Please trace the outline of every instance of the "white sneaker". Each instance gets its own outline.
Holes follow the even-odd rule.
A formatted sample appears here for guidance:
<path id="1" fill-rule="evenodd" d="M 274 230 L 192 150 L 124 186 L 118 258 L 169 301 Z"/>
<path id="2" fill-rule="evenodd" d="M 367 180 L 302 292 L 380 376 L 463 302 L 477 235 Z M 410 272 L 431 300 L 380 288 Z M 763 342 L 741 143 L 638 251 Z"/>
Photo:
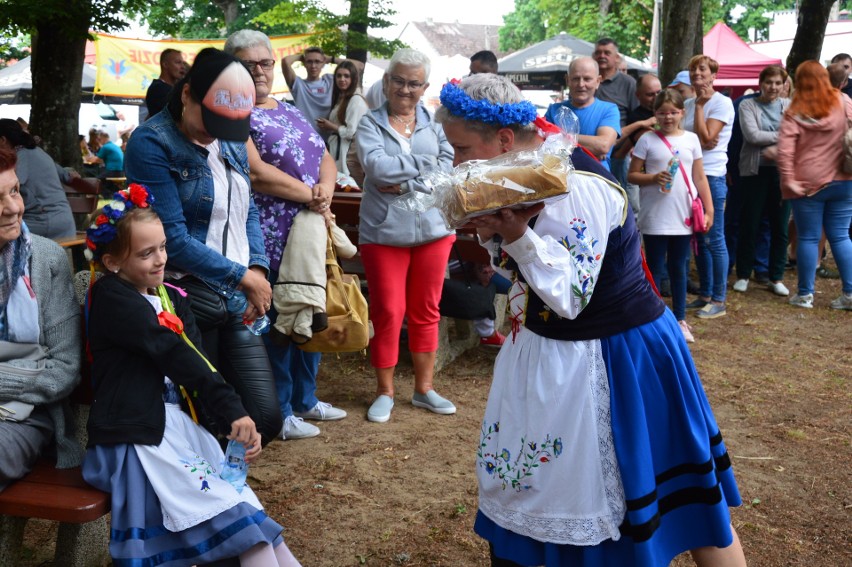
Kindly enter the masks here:
<path id="1" fill-rule="evenodd" d="M 302 418 L 292 415 L 285 418 L 282 433 L 282 438 L 286 440 L 290 440 L 308 438 L 314 437 L 320 435 L 320 429 L 313 425 L 305 422 Z"/>
<path id="2" fill-rule="evenodd" d="M 692 336 L 691 328 L 685 320 L 678 321 L 683 336 L 687 343 L 694 343 L 695 341 L 693 334 Z"/>
<path id="3" fill-rule="evenodd" d="M 294 415 L 300 418 L 322 421 L 333 421 L 342 419 L 347 416 L 347 412 L 341 409 L 333 407 L 331 404 L 320 401 L 311 409 L 306 412 L 294 412 Z"/>
<path id="4" fill-rule="evenodd" d="M 797 294 L 792 297 L 788 301 L 791 305 L 795 306 L 809 309 L 813 308 L 813 294 L 801 295 Z"/>
<path id="5" fill-rule="evenodd" d="M 844 293 L 836 299 L 832 301 L 830 305 L 832 309 L 843 310 L 848 310 L 852 311 L 852 293 Z"/>
<path id="6" fill-rule="evenodd" d="M 789 291 L 787 287 L 781 282 L 770 282 L 767 286 L 770 291 L 777 295 L 785 297 L 789 295 Z"/>
<path id="7" fill-rule="evenodd" d="M 748 288 L 749 280 L 747 279 L 740 279 L 735 282 L 733 286 L 733 290 L 739 292 L 746 292 Z"/>

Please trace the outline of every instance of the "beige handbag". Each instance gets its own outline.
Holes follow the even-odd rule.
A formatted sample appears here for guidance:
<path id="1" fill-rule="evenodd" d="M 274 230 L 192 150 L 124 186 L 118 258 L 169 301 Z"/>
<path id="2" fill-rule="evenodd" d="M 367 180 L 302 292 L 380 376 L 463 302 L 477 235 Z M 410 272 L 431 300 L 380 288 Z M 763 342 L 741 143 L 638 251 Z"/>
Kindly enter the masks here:
<path id="1" fill-rule="evenodd" d="M 326 266 L 327 281 L 326 288 L 326 312 L 328 319 L 328 327 L 323 331 L 315 332 L 310 340 L 297 347 L 308 352 L 337 353 L 342 352 L 355 352 L 366 349 L 372 334 L 372 328 L 369 318 L 367 301 L 361 292 L 359 279 L 356 275 L 344 274 L 338 262 L 334 248 L 332 234 L 329 228 L 328 235 Z"/>

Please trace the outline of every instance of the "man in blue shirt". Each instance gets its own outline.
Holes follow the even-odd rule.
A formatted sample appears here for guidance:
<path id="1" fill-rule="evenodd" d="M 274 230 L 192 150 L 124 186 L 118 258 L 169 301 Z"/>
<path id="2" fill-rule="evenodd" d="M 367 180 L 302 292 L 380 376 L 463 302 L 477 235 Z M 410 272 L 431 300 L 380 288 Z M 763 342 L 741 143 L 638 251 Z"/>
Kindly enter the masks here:
<path id="1" fill-rule="evenodd" d="M 621 126 L 619 108 L 614 104 L 596 99 L 595 94 L 600 84 L 600 76 L 597 62 L 590 57 L 578 57 L 571 62 L 568 73 L 569 100 L 551 105 L 545 116 L 547 120 L 558 125 L 558 110 L 562 107 L 566 107 L 575 113 L 579 121 L 580 130 L 578 139 L 579 143 L 600 159 L 606 169 L 610 171 L 610 157 L 613 147 L 621 132 Z"/>

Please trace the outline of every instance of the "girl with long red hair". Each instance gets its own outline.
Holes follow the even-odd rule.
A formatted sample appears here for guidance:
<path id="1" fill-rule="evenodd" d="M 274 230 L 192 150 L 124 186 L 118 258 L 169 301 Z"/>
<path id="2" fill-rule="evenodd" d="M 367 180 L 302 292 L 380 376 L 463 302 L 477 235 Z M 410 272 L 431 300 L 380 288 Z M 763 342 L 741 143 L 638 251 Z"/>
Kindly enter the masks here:
<path id="1" fill-rule="evenodd" d="M 798 292 L 789 300 L 793 306 L 813 308 L 814 284 L 818 258 L 818 242 L 824 229 L 840 272 L 842 283 L 842 295 L 830 303 L 833 309 L 852 310 L 852 242 L 849 236 L 849 229 L 852 218 L 852 175 L 843 172 L 843 136 L 847 128 L 847 121 L 852 119 L 852 102 L 831 85 L 827 70 L 816 61 L 806 61 L 798 66 L 795 76 L 795 90 L 790 106 L 783 116 L 780 131 L 777 163 L 781 178 L 782 197 L 790 200 L 798 235 L 796 255 L 798 262 Z"/>

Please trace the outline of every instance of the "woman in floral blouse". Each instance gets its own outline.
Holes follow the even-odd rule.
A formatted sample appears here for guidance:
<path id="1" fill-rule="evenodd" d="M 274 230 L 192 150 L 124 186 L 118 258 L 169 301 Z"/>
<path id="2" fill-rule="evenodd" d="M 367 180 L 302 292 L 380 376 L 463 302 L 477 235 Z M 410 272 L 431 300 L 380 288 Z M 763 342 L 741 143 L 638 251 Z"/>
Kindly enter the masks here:
<path id="1" fill-rule="evenodd" d="M 275 62 L 269 38 L 260 31 L 242 30 L 229 36 L 224 49 L 242 61 L 251 74 L 256 90 L 255 106 L 251 115 L 251 137 L 254 144 L 249 144 L 249 158 L 255 202 L 260 212 L 260 222 L 270 266 L 270 281 L 275 281 L 293 221 L 299 211 L 307 207 L 331 219 L 330 204 L 336 177 L 336 166 L 319 135 L 296 107 L 282 103 L 270 96 Z M 321 432 L 316 426 L 304 422 L 303 418 L 319 420 L 338 420 L 346 416 L 346 412 L 318 400 L 315 394 L 320 354 L 304 352 L 291 343 L 286 346 L 275 344 L 265 335 L 267 350 L 275 378 L 284 425 L 281 436 L 285 439 L 312 438 Z M 274 321 L 274 307 L 270 315 Z"/>

